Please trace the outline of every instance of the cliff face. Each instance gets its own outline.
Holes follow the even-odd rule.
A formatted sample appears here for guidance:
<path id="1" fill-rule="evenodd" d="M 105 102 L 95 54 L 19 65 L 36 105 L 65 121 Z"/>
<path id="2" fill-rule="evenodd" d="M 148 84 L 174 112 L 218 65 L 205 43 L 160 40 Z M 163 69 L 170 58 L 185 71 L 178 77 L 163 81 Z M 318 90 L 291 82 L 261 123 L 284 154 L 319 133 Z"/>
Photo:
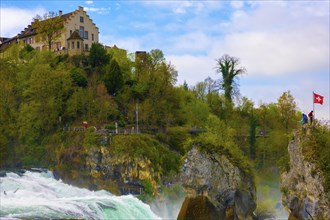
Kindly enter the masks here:
<path id="1" fill-rule="evenodd" d="M 302 150 L 302 142 L 304 142 L 304 138 L 308 138 L 308 136 L 302 136 L 296 133 L 294 138 L 288 146 L 288 150 L 290 158 L 290 168 L 288 172 L 284 172 L 281 176 L 281 188 L 283 193 L 282 202 L 291 211 L 289 219 L 311 219 L 312 216 L 315 219 L 329 219 L 330 213 L 330 208 L 329 204 L 330 198 L 329 192 L 326 192 L 324 186 L 324 179 L 320 171 L 315 164 L 310 162 L 305 159 Z"/>
<path id="2" fill-rule="evenodd" d="M 109 150 L 105 147 L 90 149 L 86 158 L 86 164 L 87 168 L 93 178 L 109 179 L 116 182 L 118 186 L 120 193 L 123 194 L 131 193 L 135 194 L 139 194 L 143 193 L 143 189 L 144 187 L 142 183 L 143 181 L 147 181 L 151 184 L 150 188 L 151 187 L 154 195 L 155 193 L 156 195 L 157 189 L 156 179 L 160 179 L 160 173 L 154 171 L 151 165 L 151 161 L 142 157 L 140 158 L 133 158 L 126 154 L 114 155 L 110 154 Z"/>
<path id="3" fill-rule="evenodd" d="M 181 174 L 182 184 L 185 189 L 187 196 L 180 211 L 178 219 L 199 219 L 198 213 L 208 210 L 210 216 L 206 219 L 234 219 L 235 214 L 240 219 L 249 219 L 252 215 L 256 207 L 255 197 L 256 193 L 254 183 L 252 178 L 244 173 L 236 166 L 228 160 L 226 156 L 206 151 L 200 151 L 197 147 L 193 147 L 188 153 Z M 200 206 L 201 211 L 196 204 L 200 201 L 204 202 Z"/>
<path id="4" fill-rule="evenodd" d="M 72 142 L 67 147 L 61 146 L 56 154 L 56 159 L 57 165 L 53 168 L 65 182 L 82 187 L 85 187 L 93 190 L 104 189 L 108 190 L 117 195 L 128 194 L 142 194 L 142 198 L 150 198 L 154 195 L 158 194 L 159 187 L 157 183 L 164 182 L 168 175 L 179 171 L 179 155 L 168 148 L 156 140 L 153 136 L 145 134 L 135 135 L 116 135 L 111 137 L 111 141 L 104 143 L 102 139 L 93 131 L 87 132 L 82 136 L 74 137 Z"/>

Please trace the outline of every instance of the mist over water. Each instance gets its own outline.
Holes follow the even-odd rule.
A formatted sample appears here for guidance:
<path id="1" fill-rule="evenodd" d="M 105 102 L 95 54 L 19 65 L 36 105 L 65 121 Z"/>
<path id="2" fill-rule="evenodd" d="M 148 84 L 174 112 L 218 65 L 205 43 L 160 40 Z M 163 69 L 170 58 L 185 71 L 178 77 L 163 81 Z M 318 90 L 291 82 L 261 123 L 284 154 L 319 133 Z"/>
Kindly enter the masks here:
<path id="1" fill-rule="evenodd" d="M 279 175 L 280 174 L 276 173 L 272 175 L 268 175 L 267 177 L 259 177 L 257 181 L 257 202 L 258 204 L 257 211 L 268 211 L 275 215 L 274 216 L 276 220 L 287 220 L 289 215 L 289 214 L 285 209 L 282 204 L 281 197 L 282 199 L 282 194 L 280 190 Z"/>
<path id="2" fill-rule="evenodd" d="M 150 206 L 153 212 L 155 213 L 163 219 L 169 219 L 174 220 L 172 219 L 177 219 L 179 213 L 183 202 L 185 197 L 183 196 L 178 199 L 174 200 L 168 197 L 163 198 L 161 199 L 157 199 L 152 202 Z"/>
<path id="3" fill-rule="evenodd" d="M 91 191 L 66 184 L 61 181 L 55 180 L 51 172 L 38 173 L 26 171 L 22 177 L 14 173 L 7 173 L 7 177 L 0 177 L 0 218 L 36 218 L 47 219 L 71 218 L 94 219 L 161 219 L 151 211 L 150 207 L 131 195 L 125 196 L 115 196 L 108 192 L 103 190 L 97 191 Z"/>

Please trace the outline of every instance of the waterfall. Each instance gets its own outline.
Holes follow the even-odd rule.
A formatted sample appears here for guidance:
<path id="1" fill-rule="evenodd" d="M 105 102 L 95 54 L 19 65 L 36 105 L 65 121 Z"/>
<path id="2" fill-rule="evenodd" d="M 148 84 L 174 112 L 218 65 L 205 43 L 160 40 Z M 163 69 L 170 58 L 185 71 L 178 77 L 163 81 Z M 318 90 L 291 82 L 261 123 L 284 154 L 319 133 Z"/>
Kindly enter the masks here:
<path id="1" fill-rule="evenodd" d="M 97 219 L 161 219 L 153 213 L 148 205 L 131 195 L 120 196 L 116 196 L 104 190 L 96 191 L 92 191 L 76 187 L 66 184 L 59 180 L 54 179 L 52 172 L 48 171 L 39 173 L 35 172 L 26 171 L 22 176 L 15 173 L 7 173 L 5 177 L 0 177 L 0 219 L 17 218 L 62 219 L 66 218 Z"/>

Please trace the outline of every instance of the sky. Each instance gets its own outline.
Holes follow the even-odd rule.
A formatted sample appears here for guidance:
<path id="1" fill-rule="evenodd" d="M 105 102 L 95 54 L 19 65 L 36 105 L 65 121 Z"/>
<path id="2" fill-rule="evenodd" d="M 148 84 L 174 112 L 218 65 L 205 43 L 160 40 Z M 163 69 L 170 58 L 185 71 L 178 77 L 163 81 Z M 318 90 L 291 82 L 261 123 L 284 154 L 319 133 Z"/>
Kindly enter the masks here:
<path id="1" fill-rule="evenodd" d="M 215 72 L 216 60 L 227 54 L 240 60 L 240 67 L 247 69 L 246 73 L 238 78 L 239 89 L 242 97 L 246 97 L 253 101 L 256 107 L 263 103 L 275 103 L 284 91 L 290 91 L 297 103 L 298 110 L 307 113 L 313 109 L 313 91 L 325 97 L 323 105 L 315 104 L 315 117 L 322 120 L 330 120 L 329 102 L 330 72 L 329 53 L 330 49 L 329 22 L 330 0 L 317 1 L 299 0 L 285 1 L 208 1 L 204 0 L 184 1 L 177 0 L 173 1 L 157 0 L 149 1 L 115 0 L 77 1 L 72 0 L 38 1 L 0 0 L 1 8 L 1 20 L 0 33 L 1 37 L 13 37 L 26 27 L 37 14 L 42 15 L 50 11 L 57 12 L 62 9 L 63 13 L 73 12 L 81 5 L 100 30 L 99 40 L 102 44 L 110 46 L 115 45 L 126 50 L 130 53 L 137 51 L 149 51 L 153 49 L 158 49 L 162 50 L 167 61 L 173 65 L 178 72 L 178 86 L 186 81 L 190 87 L 207 78 L 218 79 L 222 77 Z"/>

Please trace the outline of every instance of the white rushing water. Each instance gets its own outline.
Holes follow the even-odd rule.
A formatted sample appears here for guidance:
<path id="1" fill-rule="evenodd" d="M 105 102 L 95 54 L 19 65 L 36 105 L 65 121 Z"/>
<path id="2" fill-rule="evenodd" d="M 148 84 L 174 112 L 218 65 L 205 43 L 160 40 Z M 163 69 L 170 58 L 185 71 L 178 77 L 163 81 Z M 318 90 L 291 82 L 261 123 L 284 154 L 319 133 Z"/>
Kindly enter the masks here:
<path id="1" fill-rule="evenodd" d="M 104 190 L 96 191 L 92 191 L 72 186 L 64 183 L 53 178 L 53 174 L 49 172 L 40 173 L 27 171 L 21 176 L 14 173 L 7 173 L 6 177 L 0 177 L 0 184 L 1 193 L 0 198 L 0 219 L 19 218 L 60 219 L 62 218 L 99 219 L 161 219 L 151 211 L 150 207 L 131 195 L 123 196 L 116 196 Z"/>

